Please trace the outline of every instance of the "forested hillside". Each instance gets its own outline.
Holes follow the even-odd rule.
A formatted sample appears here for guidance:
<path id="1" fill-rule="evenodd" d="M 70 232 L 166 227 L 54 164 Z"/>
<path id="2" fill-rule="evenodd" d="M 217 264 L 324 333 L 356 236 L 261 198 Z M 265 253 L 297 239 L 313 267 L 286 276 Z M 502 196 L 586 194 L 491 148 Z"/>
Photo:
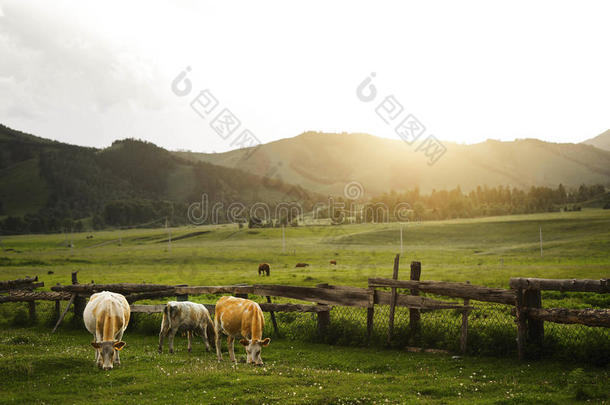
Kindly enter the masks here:
<path id="1" fill-rule="evenodd" d="M 203 162 L 193 162 L 178 157 L 151 143 L 129 139 L 114 142 L 109 148 L 100 150 L 45 140 L 0 125 L 0 216 L 6 216 L 0 224 L 3 233 L 50 232 L 74 229 L 79 230 L 86 226 L 79 220 L 87 219 L 93 227 L 101 228 L 107 225 L 131 226 L 157 220 L 156 225 L 164 224 L 166 216 L 171 224 L 183 224 L 187 221 L 186 211 L 189 204 L 202 201 L 202 194 L 206 194 L 210 203 L 222 203 L 225 210 L 230 203 L 241 202 L 247 206 L 259 201 L 271 204 L 297 198 L 305 206 L 313 204 L 313 196 L 304 190 L 277 180 L 271 181 L 255 175 Z M 225 220 L 226 212 L 221 209 L 219 221 Z"/>

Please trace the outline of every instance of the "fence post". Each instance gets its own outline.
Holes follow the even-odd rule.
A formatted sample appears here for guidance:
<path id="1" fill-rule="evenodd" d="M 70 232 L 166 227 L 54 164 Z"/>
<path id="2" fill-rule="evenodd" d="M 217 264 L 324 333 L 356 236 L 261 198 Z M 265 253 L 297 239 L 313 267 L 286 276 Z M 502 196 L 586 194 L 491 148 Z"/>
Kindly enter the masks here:
<path id="1" fill-rule="evenodd" d="M 471 310 L 464 308 L 462 312 L 462 324 L 461 331 L 460 348 L 462 353 L 465 353 L 467 348 L 467 344 L 468 322 L 468 317 Z M 470 300 L 466 298 L 463 302 L 465 307 L 470 305 Z M 465 283 L 470 284 L 470 282 L 468 281 Z"/>
<path id="2" fill-rule="evenodd" d="M 278 336 L 279 336 L 279 330 L 276 319 L 274 311 L 270 311 L 270 315 L 272 322 L 275 334 Z M 268 303 L 272 303 L 271 298 L 270 296 L 266 296 L 266 299 Z"/>
<path id="3" fill-rule="evenodd" d="M 544 320 L 539 320 L 533 319 L 529 317 L 526 317 L 527 321 L 527 333 L 528 341 L 539 345 L 542 344 L 543 339 L 544 335 Z M 525 307 L 530 308 L 542 308 L 541 295 L 541 291 L 537 289 L 528 289 L 524 291 L 524 301 Z"/>
<path id="4" fill-rule="evenodd" d="M 411 335 L 414 339 L 414 343 L 419 343 L 420 329 L 421 325 L 420 324 L 421 315 L 419 309 L 412 308 L 409 310 L 409 314 Z M 421 262 L 416 261 L 412 261 L 411 264 L 410 280 L 415 281 L 419 281 L 421 274 Z M 418 288 L 414 288 L 410 290 L 410 294 L 414 296 L 419 296 L 420 294 Z"/>
<path id="5" fill-rule="evenodd" d="M 369 287 L 369 304 L 367 310 L 367 341 L 370 342 L 373 330 L 374 324 L 374 308 L 375 292 L 375 288 Z"/>
<path id="6" fill-rule="evenodd" d="M 60 300 L 55 300 L 55 309 L 54 311 L 55 316 L 54 318 L 56 322 L 59 319 L 61 311 L 60 306 Z"/>
<path id="7" fill-rule="evenodd" d="M 327 331 L 329 326 L 330 326 L 330 311 L 320 311 L 322 312 L 317 312 L 318 330 L 321 336 L 322 335 Z M 317 304 L 320 305 L 324 305 L 322 304 Z"/>
<path id="8" fill-rule="evenodd" d="M 330 324 L 330 311 L 324 311 L 320 312 L 317 312 L 318 331 L 321 336 L 327 331 Z M 326 283 L 316 284 L 316 287 L 321 288 L 327 288 L 330 286 Z M 325 304 L 317 303 L 317 305 L 323 305 Z"/>
<path id="9" fill-rule="evenodd" d="M 523 311 L 524 305 L 523 298 L 524 294 L 524 290 L 520 288 L 516 292 L 516 318 L 515 322 L 517 323 L 517 342 L 518 356 L 519 360 L 523 360 L 524 356 L 525 342 L 525 338 L 527 329 L 527 325 L 524 310 Z"/>
<path id="10" fill-rule="evenodd" d="M 397 297 L 397 290 L 394 286 L 391 289 L 391 300 L 389 318 L 389 323 L 387 340 L 387 344 L 390 345 L 394 327 L 394 323 L 395 309 Z M 397 254 L 394 260 L 393 275 L 392 279 L 396 280 L 398 279 L 399 261 L 400 256 L 401 255 Z"/>
<path id="11" fill-rule="evenodd" d="M 77 294 L 74 300 L 74 316 L 82 319 L 85 306 L 85 298 Z M 75 271 L 71 273 L 71 280 L 73 285 L 78 283 L 77 275 L 78 271 Z"/>
<path id="12" fill-rule="evenodd" d="M 30 322 L 34 323 L 36 320 L 36 305 L 35 301 L 31 301 L 28 303 L 29 309 L 29 316 Z"/>

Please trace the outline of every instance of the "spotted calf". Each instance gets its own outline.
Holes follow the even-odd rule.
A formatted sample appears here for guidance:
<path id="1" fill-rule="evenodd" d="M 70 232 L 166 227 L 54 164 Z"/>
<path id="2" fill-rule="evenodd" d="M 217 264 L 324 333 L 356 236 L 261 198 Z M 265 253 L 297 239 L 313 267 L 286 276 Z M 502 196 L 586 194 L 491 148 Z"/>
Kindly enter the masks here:
<path id="1" fill-rule="evenodd" d="M 201 304 L 185 301 L 181 302 L 175 301 L 169 301 L 164 309 L 159 338 L 158 352 L 162 354 L 163 339 L 169 335 L 169 352 L 174 353 L 174 345 L 173 347 L 174 338 L 179 329 L 187 331 L 188 347 L 190 353 L 192 349 L 191 342 L 191 337 L 194 333 L 198 333 L 202 338 L 206 346 L 206 350 L 210 352 L 210 345 L 208 340 L 207 331 L 208 325 L 212 325 L 212 321 L 209 313 L 206 307 Z"/>

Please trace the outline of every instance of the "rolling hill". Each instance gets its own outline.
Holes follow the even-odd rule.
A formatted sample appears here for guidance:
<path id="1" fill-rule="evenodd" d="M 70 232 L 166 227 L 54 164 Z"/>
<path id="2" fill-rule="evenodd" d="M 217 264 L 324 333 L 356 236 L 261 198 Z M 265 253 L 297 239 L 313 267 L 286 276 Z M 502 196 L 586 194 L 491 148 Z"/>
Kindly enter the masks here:
<path id="1" fill-rule="evenodd" d="M 561 183 L 568 187 L 574 187 L 584 183 L 610 185 L 610 152 L 585 144 L 567 144 L 549 143 L 534 139 L 524 139 L 508 142 L 490 140 L 472 145 L 445 143 L 447 151 L 434 165 L 430 166 L 424 153 L 400 140 L 392 140 L 359 133 L 343 134 L 307 132 L 293 138 L 284 139 L 259 146 L 256 151 L 244 149 L 212 154 L 185 152 L 174 152 L 185 159 L 208 162 L 217 165 L 237 168 L 262 176 L 272 176 L 322 194 L 342 194 L 346 184 L 352 181 L 361 183 L 368 197 L 392 190 L 398 191 L 417 187 L 424 192 L 461 186 L 462 190 L 469 191 L 480 185 L 496 186 L 501 185 L 526 189 L 532 186 L 556 186 Z M 251 152 L 249 159 L 243 159 L 244 155 Z"/>
<path id="2" fill-rule="evenodd" d="M 52 221 L 40 229 L 57 229 L 65 218 L 75 219 L 107 214 L 109 203 L 125 217 L 123 222 L 118 216 L 113 220 L 117 226 L 151 219 L 162 212 L 176 223 L 185 223 L 188 204 L 202 201 L 202 194 L 206 192 L 210 204 L 223 203 L 222 215 L 230 204 L 239 201 L 247 206 L 259 201 L 271 204 L 298 199 L 304 205 L 312 204 L 314 196 L 301 188 L 234 169 L 203 162 L 196 162 L 183 159 L 151 143 L 129 139 L 114 142 L 112 146 L 104 149 L 87 148 L 43 139 L 0 125 L 0 216 L 38 216 L 37 220 Z"/>
<path id="3" fill-rule="evenodd" d="M 610 151 L 610 130 L 608 130 L 595 137 L 582 142 L 584 144 L 592 145 L 600 149 Z"/>

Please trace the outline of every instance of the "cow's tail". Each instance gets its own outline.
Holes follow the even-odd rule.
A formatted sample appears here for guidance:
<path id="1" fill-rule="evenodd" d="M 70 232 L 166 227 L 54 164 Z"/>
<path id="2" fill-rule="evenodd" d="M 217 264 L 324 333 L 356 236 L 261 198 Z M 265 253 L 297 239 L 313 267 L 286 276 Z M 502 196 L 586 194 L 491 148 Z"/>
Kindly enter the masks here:
<path id="1" fill-rule="evenodd" d="M 207 307 L 205 313 L 206 320 L 208 325 L 212 326 L 213 329 L 214 327 L 214 322 L 211 317 L 208 310 L 207 311 Z"/>
<path id="2" fill-rule="evenodd" d="M 167 323 L 168 329 L 172 329 L 171 328 L 172 310 L 174 309 L 172 305 L 167 304 L 164 309 L 164 315 L 167 321 Z"/>

